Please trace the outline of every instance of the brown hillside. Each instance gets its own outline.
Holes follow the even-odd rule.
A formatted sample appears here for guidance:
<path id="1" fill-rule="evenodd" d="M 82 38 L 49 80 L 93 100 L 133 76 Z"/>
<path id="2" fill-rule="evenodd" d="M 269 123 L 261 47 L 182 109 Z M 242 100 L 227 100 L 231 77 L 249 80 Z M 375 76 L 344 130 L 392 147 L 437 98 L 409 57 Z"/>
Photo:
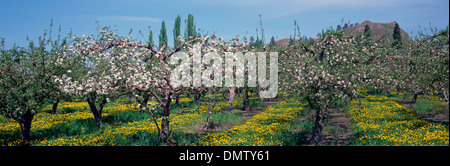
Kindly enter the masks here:
<path id="1" fill-rule="evenodd" d="M 289 45 L 290 39 L 289 38 L 285 38 L 283 39 L 282 39 L 275 41 L 275 45 L 279 47 L 280 46 L 284 46 L 285 47 Z"/>
<path id="2" fill-rule="evenodd" d="M 353 26 L 345 29 L 344 34 L 345 35 L 354 35 L 360 33 L 364 33 L 365 25 L 369 25 L 370 29 L 372 32 L 372 39 L 376 40 L 377 42 L 380 38 L 387 39 L 392 39 L 392 36 L 396 22 L 394 21 L 390 23 L 374 23 L 368 20 L 367 20 L 362 23 L 356 26 Z M 409 35 L 404 30 L 400 28 L 401 32 L 402 40 L 409 40 Z"/>
<path id="3" fill-rule="evenodd" d="M 368 20 L 367 20 L 362 23 L 358 25 L 346 28 L 344 32 L 345 37 L 346 36 L 351 35 L 355 35 L 359 33 L 364 33 L 365 25 L 369 25 L 370 29 L 372 32 L 372 39 L 376 41 L 378 41 L 381 37 L 385 37 L 382 39 L 389 39 L 391 40 L 395 25 L 396 22 L 394 21 L 390 23 L 375 23 Z M 285 38 L 276 41 L 276 46 L 288 46 L 290 40 L 289 38 Z M 401 30 L 401 35 L 403 40 L 405 41 L 410 39 L 409 34 L 404 31 L 404 30 L 400 28 Z"/>

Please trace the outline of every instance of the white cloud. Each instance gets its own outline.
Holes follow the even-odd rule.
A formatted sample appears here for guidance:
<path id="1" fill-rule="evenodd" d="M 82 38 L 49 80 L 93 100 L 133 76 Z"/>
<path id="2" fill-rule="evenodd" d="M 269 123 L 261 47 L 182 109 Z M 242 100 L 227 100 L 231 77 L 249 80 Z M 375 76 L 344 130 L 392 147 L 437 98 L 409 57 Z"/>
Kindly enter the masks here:
<path id="1" fill-rule="evenodd" d="M 156 22 L 160 22 L 162 21 L 158 18 L 148 17 L 143 17 L 127 16 L 102 16 L 104 17 L 100 17 L 100 19 L 112 20 L 129 21 L 143 21 Z"/>

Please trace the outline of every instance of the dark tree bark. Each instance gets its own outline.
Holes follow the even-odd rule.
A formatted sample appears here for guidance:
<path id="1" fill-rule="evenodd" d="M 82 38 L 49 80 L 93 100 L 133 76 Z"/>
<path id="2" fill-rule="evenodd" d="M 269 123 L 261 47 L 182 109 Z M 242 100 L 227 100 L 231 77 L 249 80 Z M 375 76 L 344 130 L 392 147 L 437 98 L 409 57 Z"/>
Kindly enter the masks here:
<path id="1" fill-rule="evenodd" d="M 328 106 L 328 101 L 325 101 L 323 107 L 319 109 L 316 112 L 316 116 L 315 125 L 313 130 L 313 134 L 311 140 L 311 142 L 315 142 L 317 143 L 321 138 L 321 134 L 323 127 L 323 120 L 327 110 Z"/>
<path id="2" fill-rule="evenodd" d="M 177 104 L 178 106 L 179 102 L 179 97 L 180 95 L 179 94 L 175 96 L 175 104 Z"/>
<path id="3" fill-rule="evenodd" d="M 412 101 L 411 102 L 415 104 L 417 100 L 418 94 L 422 91 L 414 91 L 414 95 Z"/>
<path id="4" fill-rule="evenodd" d="M 200 99 L 201 95 L 200 93 L 197 93 L 193 95 L 194 97 L 194 102 L 195 104 L 199 104 L 198 101 Z"/>
<path id="5" fill-rule="evenodd" d="M 93 114 L 95 119 L 99 124 L 99 128 L 101 128 L 103 127 L 102 118 L 102 110 L 107 101 L 106 98 L 103 98 L 100 103 L 98 107 L 96 106 L 96 102 L 97 98 L 95 94 L 90 94 L 89 96 L 88 94 L 88 99 L 87 101 Z"/>
<path id="6" fill-rule="evenodd" d="M 34 116 L 34 114 L 32 114 L 30 110 L 26 110 L 25 112 L 26 113 L 21 116 L 15 119 L 19 124 L 21 128 L 21 140 L 26 141 L 30 141 L 30 132 L 32 120 Z"/>
<path id="7" fill-rule="evenodd" d="M 243 102 L 243 106 L 242 110 L 250 111 L 251 110 L 249 104 L 249 99 L 248 92 L 247 88 L 244 88 Z"/>
<path id="8" fill-rule="evenodd" d="M 163 118 L 161 122 L 161 130 L 159 134 L 161 142 L 167 143 L 168 142 L 169 134 L 169 119 L 167 118 Z"/>
<path id="9" fill-rule="evenodd" d="M 166 98 L 167 99 L 163 105 L 163 112 L 162 116 L 161 129 L 159 135 L 160 140 L 165 143 L 168 143 L 169 133 L 169 126 L 170 124 L 169 119 L 170 111 L 171 95 L 173 94 L 169 93 Z"/>
<path id="10" fill-rule="evenodd" d="M 54 115 L 56 115 L 57 105 L 58 107 L 59 101 L 59 97 L 53 104 L 52 108 L 52 112 L 50 112 Z"/>

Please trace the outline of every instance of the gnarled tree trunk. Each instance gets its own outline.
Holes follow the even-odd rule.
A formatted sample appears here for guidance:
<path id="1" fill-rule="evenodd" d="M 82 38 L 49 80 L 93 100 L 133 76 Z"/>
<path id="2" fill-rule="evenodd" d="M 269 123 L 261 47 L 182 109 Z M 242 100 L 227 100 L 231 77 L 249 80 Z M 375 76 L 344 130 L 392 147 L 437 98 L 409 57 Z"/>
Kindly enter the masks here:
<path id="1" fill-rule="evenodd" d="M 161 130 L 159 134 L 160 141 L 166 143 L 168 142 L 169 134 L 169 119 L 164 117 L 163 116 L 161 123 Z"/>
<path id="2" fill-rule="evenodd" d="M 87 101 L 92 112 L 96 121 L 99 123 L 99 128 L 102 128 L 103 125 L 102 120 L 102 110 L 107 101 L 106 98 L 103 98 L 100 103 L 98 107 L 96 105 L 96 100 L 97 98 L 95 94 L 90 94 L 89 96 L 88 94 L 88 99 Z"/>
<path id="3" fill-rule="evenodd" d="M 163 111 L 161 125 L 161 129 L 159 135 L 160 141 L 165 142 L 163 143 L 168 143 L 169 133 L 169 127 L 170 123 L 169 120 L 170 110 L 171 98 L 171 94 L 168 94 L 165 103 L 161 106 L 163 106 Z"/>
<path id="4" fill-rule="evenodd" d="M 32 120 L 34 116 L 34 114 L 32 114 L 30 110 L 26 110 L 25 112 L 26 113 L 21 116 L 15 119 L 19 124 L 21 128 L 21 140 L 26 141 L 30 141 L 30 132 Z"/>
<path id="5" fill-rule="evenodd" d="M 321 134 L 323 127 L 323 120 L 327 110 L 328 106 L 328 100 L 326 100 L 321 108 L 316 111 L 316 116 L 315 125 L 313 130 L 313 134 L 311 140 L 311 142 L 318 142 L 321 138 Z"/>

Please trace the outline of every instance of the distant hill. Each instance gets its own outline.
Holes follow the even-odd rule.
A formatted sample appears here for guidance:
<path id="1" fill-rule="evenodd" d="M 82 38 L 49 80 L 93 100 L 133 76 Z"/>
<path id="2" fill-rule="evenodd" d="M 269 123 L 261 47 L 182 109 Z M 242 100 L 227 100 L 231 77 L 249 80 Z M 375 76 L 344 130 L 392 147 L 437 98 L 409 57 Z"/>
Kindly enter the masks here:
<path id="1" fill-rule="evenodd" d="M 375 23 L 368 20 L 367 20 L 362 23 L 358 25 L 349 27 L 344 30 L 344 36 L 353 35 L 360 33 L 364 33 L 365 25 L 369 25 L 370 29 L 372 32 L 372 39 L 376 41 L 383 37 L 383 39 L 392 39 L 392 36 L 396 22 L 394 21 L 390 23 Z M 276 41 L 276 46 L 288 46 L 289 42 L 289 38 L 285 38 Z M 401 24 L 400 27 L 402 39 L 402 40 L 406 41 L 410 39 L 409 34 L 407 33 L 402 29 L 401 28 Z M 388 36 L 384 34 L 389 33 Z"/>
<path id="2" fill-rule="evenodd" d="M 284 46 L 285 47 L 289 45 L 290 39 L 289 38 L 285 38 L 283 39 L 282 39 L 275 41 L 275 45 L 279 47 L 280 46 Z"/>
<path id="3" fill-rule="evenodd" d="M 394 21 L 390 23 L 375 23 L 368 20 L 367 20 L 362 23 L 358 25 L 346 28 L 344 31 L 344 36 L 353 35 L 354 35 L 358 33 L 364 33 L 365 26 L 369 24 L 370 29 L 372 32 L 372 39 L 376 41 L 383 37 L 383 39 L 392 39 L 392 36 L 396 22 Z M 404 31 L 405 30 L 401 29 L 401 24 L 400 26 L 401 33 L 402 39 L 403 41 L 409 40 L 409 34 Z M 384 35 L 387 34 L 388 32 L 388 35 Z"/>

